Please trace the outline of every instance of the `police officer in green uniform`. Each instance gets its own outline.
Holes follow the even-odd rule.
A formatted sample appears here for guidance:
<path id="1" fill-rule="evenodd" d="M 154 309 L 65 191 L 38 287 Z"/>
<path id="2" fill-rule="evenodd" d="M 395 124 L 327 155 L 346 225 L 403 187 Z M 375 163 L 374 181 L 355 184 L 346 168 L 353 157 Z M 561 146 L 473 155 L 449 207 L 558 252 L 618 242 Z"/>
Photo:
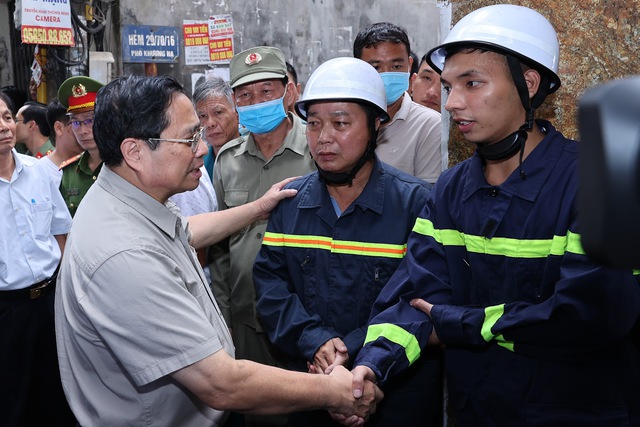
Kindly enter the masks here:
<path id="1" fill-rule="evenodd" d="M 26 154 L 39 159 L 51 153 L 55 148 L 49 138 L 51 130 L 46 117 L 46 105 L 33 101 L 29 101 L 19 109 L 15 116 L 16 128 L 16 143 L 23 143 L 27 148 Z"/>
<path id="2" fill-rule="evenodd" d="M 103 84 L 86 76 L 74 76 L 65 80 L 58 90 L 58 98 L 60 102 L 67 110 L 69 117 L 69 123 L 78 142 L 85 151 L 81 154 L 63 162 L 60 167 L 63 171 L 60 190 L 71 214 L 73 216 L 80 202 L 96 179 L 101 168 L 102 162 L 99 152 L 94 140 L 92 131 L 96 94 Z"/>
<path id="3" fill-rule="evenodd" d="M 52 153 L 55 149 L 55 147 L 52 142 L 50 138 L 48 138 L 40 149 L 35 153 L 32 155 L 36 158 L 39 159 L 48 155 Z"/>

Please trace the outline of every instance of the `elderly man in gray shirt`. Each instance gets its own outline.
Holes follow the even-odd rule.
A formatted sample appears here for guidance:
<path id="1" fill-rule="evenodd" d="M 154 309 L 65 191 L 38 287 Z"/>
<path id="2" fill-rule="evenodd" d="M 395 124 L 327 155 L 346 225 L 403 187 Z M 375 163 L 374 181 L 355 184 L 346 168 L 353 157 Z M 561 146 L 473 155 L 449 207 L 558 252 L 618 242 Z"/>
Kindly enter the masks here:
<path id="1" fill-rule="evenodd" d="M 168 197 L 197 186 L 206 148 L 196 113 L 182 86 L 169 76 L 155 77 L 126 76 L 113 81 L 99 92 L 95 110 L 94 135 L 105 167 L 84 200 L 75 217 L 61 269 L 56 298 L 56 328 L 62 383 L 71 407 L 81 426 L 125 425 L 184 426 L 217 426 L 223 423 L 228 410 L 266 414 L 320 408 L 351 415 L 350 424 L 362 424 L 382 394 L 371 382 L 363 397 L 354 398 L 351 389 L 352 375 L 343 368 L 328 376 L 292 372 L 233 358 L 234 350 L 228 330 L 206 281 L 193 249 L 210 244 L 268 214 L 278 201 L 294 194 L 295 190 L 282 190 L 288 179 L 273 186 L 264 197 L 235 209 L 199 215 L 186 220 Z"/>

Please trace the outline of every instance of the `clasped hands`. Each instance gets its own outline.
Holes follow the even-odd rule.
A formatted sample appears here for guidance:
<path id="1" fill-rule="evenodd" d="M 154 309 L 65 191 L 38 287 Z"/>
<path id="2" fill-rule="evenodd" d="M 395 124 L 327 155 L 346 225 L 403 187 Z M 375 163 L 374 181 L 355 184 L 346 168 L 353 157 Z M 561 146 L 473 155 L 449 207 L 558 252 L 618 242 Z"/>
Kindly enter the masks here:
<path id="1" fill-rule="evenodd" d="M 361 365 L 354 368 L 350 374 L 352 395 L 354 400 L 352 410 L 345 406 L 345 410 L 330 412 L 333 419 L 347 426 L 360 426 L 375 412 L 377 403 L 384 397 L 383 393 L 376 384 L 377 379 L 374 373 L 369 367 Z M 308 362 L 307 366 L 310 373 L 323 374 L 335 374 L 341 370 L 340 375 L 350 375 L 344 367 L 349 359 L 347 347 L 340 338 L 332 338 L 320 347 L 314 356 L 313 363 Z M 433 305 L 421 299 L 415 299 L 410 302 L 411 306 L 422 311 L 430 317 Z M 429 340 L 429 344 L 434 345 L 442 344 L 434 328 L 433 327 Z"/>
<path id="2" fill-rule="evenodd" d="M 346 426 L 362 426 L 371 414 L 375 413 L 377 403 L 384 397 L 383 393 L 375 383 L 375 377 L 372 372 L 373 379 L 356 379 L 353 373 L 348 371 L 344 366 L 349 360 L 347 348 L 343 341 L 339 338 L 333 338 L 321 346 L 314 356 L 313 363 L 308 362 L 309 373 L 322 374 L 329 374 L 344 382 L 346 395 L 343 407 L 336 411 L 329 412 L 333 419 Z M 358 384 L 356 390 L 356 380 Z"/>

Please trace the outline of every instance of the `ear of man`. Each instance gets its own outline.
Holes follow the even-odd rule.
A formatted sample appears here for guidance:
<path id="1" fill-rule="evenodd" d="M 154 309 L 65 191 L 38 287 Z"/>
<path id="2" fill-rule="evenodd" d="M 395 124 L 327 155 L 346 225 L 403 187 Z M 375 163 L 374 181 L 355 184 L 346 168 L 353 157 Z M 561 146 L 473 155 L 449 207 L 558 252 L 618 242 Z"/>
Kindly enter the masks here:
<path id="1" fill-rule="evenodd" d="M 64 123 L 60 121 L 56 121 L 55 123 L 54 121 L 54 132 L 55 132 L 57 137 L 62 136 L 64 131 L 65 124 Z"/>
<path id="2" fill-rule="evenodd" d="M 536 70 L 531 68 L 524 71 L 524 77 L 527 87 L 530 100 L 537 93 L 540 87 L 541 79 L 540 73 Z"/>
<path id="3" fill-rule="evenodd" d="M 286 89 L 284 103 L 286 107 L 286 105 L 290 105 L 293 101 L 294 96 L 296 95 L 294 83 L 290 80 L 289 80 L 285 86 L 285 91 Z"/>
<path id="4" fill-rule="evenodd" d="M 143 157 L 142 148 L 141 144 L 145 144 L 145 142 L 139 139 L 131 138 L 127 138 L 121 142 L 120 148 L 125 164 L 130 168 L 138 172 L 142 167 L 141 162 Z"/>

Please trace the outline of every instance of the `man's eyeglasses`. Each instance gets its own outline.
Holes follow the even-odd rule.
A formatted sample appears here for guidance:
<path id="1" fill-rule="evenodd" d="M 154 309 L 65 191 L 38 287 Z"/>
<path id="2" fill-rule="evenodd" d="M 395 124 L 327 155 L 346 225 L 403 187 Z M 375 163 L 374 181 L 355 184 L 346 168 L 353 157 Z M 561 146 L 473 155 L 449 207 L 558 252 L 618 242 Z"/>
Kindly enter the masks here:
<path id="1" fill-rule="evenodd" d="M 72 126 L 76 130 L 80 129 L 81 125 L 83 124 L 88 127 L 91 127 L 94 121 L 94 118 L 88 118 L 90 119 L 80 120 L 82 121 L 76 120 L 72 120 L 69 122 Z"/>
<path id="2" fill-rule="evenodd" d="M 167 142 L 182 143 L 191 145 L 191 150 L 194 154 L 197 150 L 200 140 L 203 139 L 204 127 L 201 127 L 193 136 L 191 139 L 183 139 L 161 138 L 148 138 L 147 141 L 154 143 L 158 143 L 163 141 Z"/>

